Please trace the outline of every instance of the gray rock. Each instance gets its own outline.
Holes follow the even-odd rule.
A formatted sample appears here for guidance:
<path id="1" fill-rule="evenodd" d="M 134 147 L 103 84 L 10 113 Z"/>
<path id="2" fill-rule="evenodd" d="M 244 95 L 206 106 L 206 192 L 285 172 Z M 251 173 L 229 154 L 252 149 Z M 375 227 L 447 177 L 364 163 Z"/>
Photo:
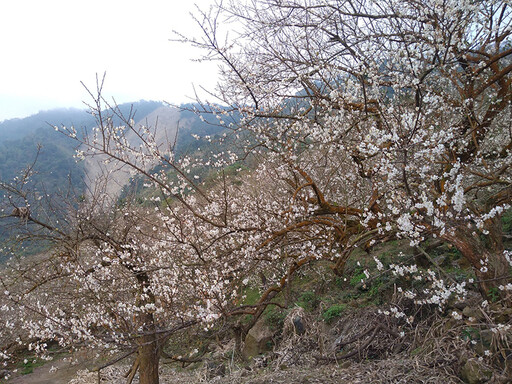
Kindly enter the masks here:
<path id="1" fill-rule="evenodd" d="M 246 336 L 243 350 L 243 354 L 245 358 L 249 358 L 253 357 L 270 350 L 271 346 L 271 343 L 274 333 L 264 322 L 261 318 L 251 329 Z"/>
<path id="2" fill-rule="evenodd" d="M 296 334 L 299 335 L 303 335 L 305 332 L 305 327 L 301 317 L 298 316 L 293 319 L 293 321 L 294 329 Z"/>
<path id="3" fill-rule="evenodd" d="M 487 368 L 480 362 L 476 358 L 472 358 L 467 360 L 467 361 L 462 368 L 461 375 L 464 381 L 469 384 L 482 384 L 487 382 L 491 379 L 492 371 Z"/>
<path id="4" fill-rule="evenodd" d="M 473 307 L 467 306 L 465 307 L 464 307 L 462 312 L 465 317 L 468 318 L 472 318 L 476 321 L 481 321 L 484 317 L 483 313 L 481 311 L 478 307 Z"/>

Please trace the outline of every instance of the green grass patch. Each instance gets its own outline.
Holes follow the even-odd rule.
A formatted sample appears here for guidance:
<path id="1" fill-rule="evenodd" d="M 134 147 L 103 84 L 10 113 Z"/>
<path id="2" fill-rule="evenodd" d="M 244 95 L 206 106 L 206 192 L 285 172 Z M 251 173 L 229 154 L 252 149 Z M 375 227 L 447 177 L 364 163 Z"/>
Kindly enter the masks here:
<path id="1" fill-rule="evenodd" d="M 267 308 L 263 314 L 264 320 L 266 324 L 270 327 L 274 329 L 282 329 L 284 325 L 284 321 L 288 313 L 288 311 L 282 309 L 277 307 Z"/>
<path id="2" fill-rule="evenodd" d="M 34 369 L 38 367 L 42 366 L 48 362 L 34 356 L 27 356 L 24 360 L 20 361 L 17 365 L 18 371 L 19 372 L 23 375 L 25 375 L 33 373 Z"/>
<path id="3" fill-rule="evenodd" d="M 355 287 L 362 282 L 360 281 L 366 279 L 366 276 L 363 271 L 364 270 L 363 267 L 357 267 L 352 276 L 350 280 L 350 285 L 353 287 Z"/>
<path id="4" fill-rule="evenodd" d="M 299 306 L 303 308 L 307 311 L 311 311 L 318 307 L 320 301 L 317 296 L 313 291 L 306 291 L 301 294 L 296 303 Z"/>
<path id="5" fill-rule="evenodd" d="M 243 296 L 244 296 L 242 303 L 245 305 L 253 305 L 257 303 L 261 296 L 259 289 L 250 287 L 246 287 L 243 292 Z"/>
<path id="6" fill-rule="evenodd" d="M 339 318 L 345 310 L 347 306 L 346 304 L 335 304 L 330 307 L 326 310 L 324 312 L 322 315 L 323 320 L 328 324 L 332 323 L 335 319 Z"/>

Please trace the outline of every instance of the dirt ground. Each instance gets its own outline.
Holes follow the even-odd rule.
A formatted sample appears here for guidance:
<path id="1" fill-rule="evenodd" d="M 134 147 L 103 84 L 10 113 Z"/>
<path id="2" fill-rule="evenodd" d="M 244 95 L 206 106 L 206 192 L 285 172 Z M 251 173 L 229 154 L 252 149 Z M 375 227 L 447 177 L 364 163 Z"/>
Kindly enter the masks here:
<path id="1" fill-rule="evenodd" d="M 32 373 L 24 375 L 16 375 L 7 382 L 10 384 L 66 384 L 76 377 L 77 372 L 86 368 L 87 362 L 72 363 L 71 358 L 63 358 L 51 361 L 42 366 L 34 368 Z"/>
<path id="2" fill-rule="evenodd" d="M 275 369 L 264 368 L 254 369 L 239 367 L 231 373 L 227 372 L 225 376 L 208 377 L 204 370 L 178 370 L 168 367 L 163 367 L 161 373 L 161 384 L 180 384 L 206 383 L 219 384 L 265 384 L 269 383 L 284 384 L 292 383 L 303 384 L 312 384 L 316 383 L 335 384 L 342 382 L 347 382 L 355 384 L 364 383 L 400 383 L 449 384 L 462 382 L 458 379 L 450 375 L 441 367 L 435 368 L 418 366 L 414 366 L 411 361 L 401 360 L 384 360 L 380 362 L 344 364 L 331 364 L 310 368 L 299 367 Z M 69 361 L 59 360 L 35 369 L 33 373 L 17 377 L 7 382 L 15 384 L 95 384 L 99 381 L 97 373 L 84 370 L 84 364 L 70 365 Z M 102 371 L 100 378 L 101 383 L 116 384 L 125 382 L 124 374 L 129 366 L 123 365 L 117 365 Z M 53 366 L 58 368 L 54 373 L 48 371 Z"/>

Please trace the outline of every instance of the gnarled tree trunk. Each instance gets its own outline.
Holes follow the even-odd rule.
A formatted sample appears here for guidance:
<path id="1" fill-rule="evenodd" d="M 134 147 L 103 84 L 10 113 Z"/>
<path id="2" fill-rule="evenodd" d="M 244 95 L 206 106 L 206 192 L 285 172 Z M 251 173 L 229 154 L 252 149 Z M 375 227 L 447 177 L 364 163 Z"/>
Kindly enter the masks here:
<path id="1" fill-rule="evenodd" d="M 138 316 L 138 323 L 142 330 L 142 334 L 137 338 L 138 348 L 139 376 L 139 384 L 159 384 L 159 362 L 163 343 L 156 331 L 157 329 L 154 316 L 151 312 L 143 312 Z M 137 300 L 137 305 L 143 308 L 146 304 L 155 304 L 155 297 L 150 288 L 150 278 L 147 273 L 138 273 L 136 276 L 140 289 L 140 295 Z"/>
<path id="2" fill-rule="evenodd" d="M 155 330 L 153 318 L 150 314 L 143 315 L 145 322 L 144 329 L 145 335 L 140 337 L 138 340 L 139 347 L 138 348 L 139 372 L 139 384 L 159 384 L 159 363 L 161 352 L 161 343 L 159 343 L 158 335 L 154 332 Z"/>
<path id="3" fill-rule="evenodd" d="M 159 348 L 155 340 L 149 340 L 154 338 L 154 334 L 153 337 L 144 337 L 141 339 L 141 343 L 138 350 L 139 366 L 139 384 L 159 384 L 159 371 L 158 373 L 159 365 L 160 353 Z"/>

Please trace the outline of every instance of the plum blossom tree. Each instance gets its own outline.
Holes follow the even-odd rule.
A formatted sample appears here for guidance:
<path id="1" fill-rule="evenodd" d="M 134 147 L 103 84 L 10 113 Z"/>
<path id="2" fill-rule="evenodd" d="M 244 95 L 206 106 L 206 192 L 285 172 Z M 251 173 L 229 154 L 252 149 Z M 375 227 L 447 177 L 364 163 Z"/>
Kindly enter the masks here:
<path id="1" fill-rule="evenodd" d="M 257 167 L 236 177 L 221 171 L 241 157 L 233 147 L 202 162 L 218 170 L 215 186 L 207 188 L 196 182 L 198 159 L 188 157 L 176 158 L 171 143 L 158 141 L 153 128 L 135 125 L 130 116 L 121 116 L 115 106 L 109 109 L 124 123 L 116 126 L 111 116 L 105 115 L 100 83 L 90 111 L 98 118 L 95 130 L 81 134 L 72 127 L 56 127 L 80 144 L 76 157 L 93 156 L 142 176 L 147 184 L 159 192 L 144 207 L 107 200 L 103 192 L 90 194 L 66 214 L 69 226 L 51 225 L 32 213 L 22 219 L 27 228 L 38 226 L 55 244 L 42 268 L 31 267 L 1 280 L 9 299 L 37 317 L 26 324 L 36 338 L 57 340 L 65 345 L 80 342 L 138 353 L 132 372 L 139 370 L 141 383 L 158 383 L 158 363 L 164 344 L 177 330 L 200 322 L 204 327 L 220 316 L 252 314 L 255 321 L 297 270 L 317 260 L 328 260 L 339 275 L 354 249 L 401 236 L 416 245 L 432 237 L 453 244 L 472 265 L 483 295 L 509 282 L 510 255 L 504 249 L 500 218 L 511 202 L 511 152 L 512 17 L 508 2 L 495 0 L 472 1 L 320 0 L 257 0 L 221 3 L 214 11 L 197 16 L 203 39 L 184 39 L 206 50 L 206 58 L 221 60 L 223 80 L 216 91 L 223 107 L 206 103 L 204 112 L 214 114 L 219 124 L 233 131 L 234 144 L 256 158 Z M 269 281 L 255 305 L 241 305 L 241 291 L 261 271 Z M 221 46 L 217 27 L 224 16 L 242 26 L 236 38 Z M 436 298 L 464 290 L 462 285 L 455 285 Z M 23 199 L 23 188 L 10 187 L 9 194 Z M 238 336 L 242 337 L 250 325 L 239 323 Z M 55 296 L 44 295 L 46 287 L 54 287 Z M 8 288 L 18 281 L 24 281 L 17 291 Z M 396 273 L 413 271 L 395 266 Z M 33 282 L 16 278 L 31 275 Z"/>
<path id="2" fill-rule="evenodd" d="M 153 221 L 143 210 L 128 206 L 116 206 L 106 197 L 95 196 L 90 200 L 82 201 L 79 207 L 67 213 L 67 225 L 58 227 L 44 221 L 34 211 L 23 224 L 26 237 L 46 236 L 49 250 L 40 255 L 12 261 L 3 272 L 1 280 L 5 302 L 2 319 L 12 324 L 15 332 L 27 331 L 23 339 L 31 342 L 30 347 L 44 354 L 48 341 L 55 341 L 64 347 L 78 347 L 82 345 L 127 356 L 137 352 L 131 376 L 138 370 L 141 383 L 158 383 L 158 369 L 161 350 L 169 338 L 176 332 L 203 320 L 207 322 L 216 316 L 210 311 L 205 311 L 202 300 L 209 300 L 189 285 L 190 284 L 202 291 L 200 279 L 188 280 L 193 274 L 186 256 L 182 258 L 180 247 L 175 247 L 168 238 L 154 236 L 163 224 L 156 215 Z M 11 313 L 16 313 L 17 325 L 12 322 Z M 11 187 L 12 199 L 16 200 L 15 189 Z"/>
<path id="3" fill-rule="evenodd" d="M 325 257 L 333 252 L 332 233 L 320 230 L 327 222 L 314 220 L 303 228 L 296 226 L 297 237 L 291 229 L 287 231 L 285 240 L 282 231 L 292 217 L 301 214 L 290 210 L 290 185 L 279 178 L 271 187 L 267 185 L 271 175 L 283 173 L 280 165 L 269 160 L 264 162 L 252 172 L 237 176 L 226 175 L 223 169 L 233 164 L 238 156 L 229 150 L 213 155 L 205 160 L 187 157 L 175 158 L 168 142 L 158 143 L 155 139 L 154 128 L 135 126 L 130 118 L 119 115 L 125 124 L 121 126 L 114 125 L 111 118 L 100 116 L 103 101 L 100 88 L 93 111 L 98 117 L 98 125 L 90 135 L 81 136 L 72 128 L 59 128 L 65 134 L 76 139 L 82 146 L 77 156 L 102 156 L 106 161 L 131 168 L 137 174 L 144 177 L 145 185 L 159 191 L 159 195 L 146 201 L 155 209 L 145 213 L 152 221 L 162 223 L 153 227 L 152 239 L 162 239 L 166 249 L 174 248 L 173 255 L 189 267 L 191 281 L 202 282 L 196 289 L 192 290 L 184 284 L 179 284 L 179 290 L 174 295 L 181 295 L 180 290 L 197 293 L 202 304 L 203 318 L 195 317 L 198 321 L 214 319 L 219 316 L 232 317 L 244 314 L 254 314 L 252 322 L 236 325 L 237 341 L 241 340 L 266 307 L 279 292 L 283 290 L 296 270 L 313 261 Z M 268 286 L 255 305 L 241 305 L 240 296 L 244 286 L 259 273 L 267 274 Z M 214 187 L 206 189 L 196 182 L 196 168 L 201 165 L 218 169 Z M 160 280 L 156 285 L 163 287 L 173 285 L 170 281 Z M 135 133 L 139 140 L 135 144 L 126 137 Z M 318 248 L 316 252 L 310 252 L 313 242 Z M 217 108 L 218 115 L 226 113 Z M 131 213 L 124 213 L 130 217 L 136 217 Z M 178 249 L 189 255 L 184 256 Z M 239 173 L 241 168 L 235 164 Z"/>
<path id="4" fill-rule="evenodd" d="M 220 100 L 242 115 L 241 123 L 231 129 L 249 131 L 253 136 L 246 149 L 265 148 L 265 156 L 282 164 L 281 180 L 290 181 L 293 210 L 303 212 L 278 234 L 283 235 L 306 225 L 321 225 L 334 231 L 340 248 L 334 268 L 340 274 L 352 249 L 362 242 L 373 243 L 395 237 L 406 237 L 414 246 L 428 238 L 438 238 L 455 246 L 472 266 L 483 295 L 504 286 L 510 277 L 501 228 L 501 216 L 509 207 L 511 196 L 512 41 L 512 17 L 510 5 L 507 1 L 431 1 L 303 0 L 256 0 L 243 2 L 227 1 L 214 10 L 196 16 L 204 35 L 199 39 L 184 39 L 206 51 L 205 59 L 220 60 L 224 76 L 217 93 Z M 219 34 L 219 25 L 226 20 L 239 22 L 239 35 L 223 44 Z"/>
<path id="5" fill-rule="evenodd" d="M 90 113 L 97 115 L 97 128 L 81 136 L 73 127 L 55 127 L 81 144 L 76 157 L 94 156 L 117 167 L 124 166 L 134 170 L 155 193 L 141 206 L 132 203 L 129 197 L 122 200 L 108 195 L 106 185 L 110 180 L 109 176 L 94 185 L 95 189 L 75 199 L 69 194 L 60 210 L 61 222 L 43 216 L 44 209 L 33 209 L 33 200 L 26 190 L 26 177 L 0 185 L 8 194 L 4 219 L 14 219 L 25 238 L 45 237 L 49 248 L 40 256 L 13 262 L 1 279 L 6 303 L 3 319 L 11 325 L 14 312 L 20 321 L 16 327 L 27 331 L 34 348 L 43 352 L 49 340 L 55 340 L 63 346 L 85 345 L 125 355 L 138 354 L 128 376 L 132 379 L 138 370 L 140 383 L 157 383 L 159 360 L 166 342 L 178 331 L 196 325 L 207 327 L 220 316 L 233 317 L 244 314 L 255 315 L 249 324 L 238 323 L 234 328 L 239 342 L 272 300 L 286 285 L 297 269 L 332 252 L 332 234 L 319 229 L 326 223 L 313 221 L 303 228 L 288 229 L 284 240 L 282 229 L 298 212 L 289 209 L 290 185 L 278 178 L 272 188 L 265 188 L 269 175 L 283 172 L 280 164 L 266 161 L 254 171 L 241 177 L 219 172 L 214 186 L 206 189 L 195 183 L 194 172 L 198 162 L 186 157 L 175 160 L 168 142 L 158 144 L 153 128 L 135 125 L 130 117 L 119 115 L 125 125 L 114 125 L 112 116 L 106 115 L 100 93 Z M 261 271 L 267 275 L 268 284 L 257 304 L 242 305 L 243 289 Z M 228 152 L 206 161 L 221 169 L 237 156 Z M 11 210 L 10 206 L 27 208 L 27 214 L 22 217 Z M 314 242 L 318 251 L 310 252 Z M 46 207 L 58 207 L 48 201 Z"/>

